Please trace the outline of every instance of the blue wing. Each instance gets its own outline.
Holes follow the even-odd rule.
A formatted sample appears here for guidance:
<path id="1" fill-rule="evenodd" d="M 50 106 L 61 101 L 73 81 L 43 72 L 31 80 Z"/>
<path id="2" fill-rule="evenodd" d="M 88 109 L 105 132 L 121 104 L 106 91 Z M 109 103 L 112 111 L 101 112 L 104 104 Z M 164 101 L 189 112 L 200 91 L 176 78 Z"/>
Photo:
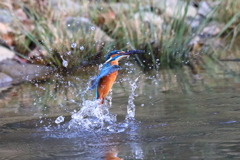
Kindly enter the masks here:
<path id="1" fill-rule="evenodd" d="M 120 66 L 116 65 L 111 65 L 113 66 L 104 67 L 100 72 L 96 79 L 92 80 L 92 84 L 90 88 L 88 89 L 92 90 L 97 86 L 101 78 L 103 78 L 103 77 L 108 75 L 112 73 L 121 69 L 122 69 Z"/>

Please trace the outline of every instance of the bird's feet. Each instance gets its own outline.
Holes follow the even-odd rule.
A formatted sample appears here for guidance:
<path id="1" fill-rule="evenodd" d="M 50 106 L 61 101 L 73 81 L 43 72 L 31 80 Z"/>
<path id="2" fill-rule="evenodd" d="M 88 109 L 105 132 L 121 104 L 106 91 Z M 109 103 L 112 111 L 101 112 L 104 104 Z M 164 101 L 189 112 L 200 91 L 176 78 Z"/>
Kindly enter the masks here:
<path id="1" fill-rule="evenodd" d="M 98 105 L 100 105 L 104 104 L 104 98 L 99 98 L 98 100 L 98 102 L 99 100 Z"/>

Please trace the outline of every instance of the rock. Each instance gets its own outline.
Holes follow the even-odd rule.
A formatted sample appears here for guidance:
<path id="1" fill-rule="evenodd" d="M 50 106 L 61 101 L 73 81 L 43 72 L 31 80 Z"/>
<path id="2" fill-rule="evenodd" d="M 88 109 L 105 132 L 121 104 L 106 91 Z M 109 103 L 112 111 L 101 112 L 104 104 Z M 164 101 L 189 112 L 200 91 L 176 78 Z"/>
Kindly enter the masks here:
<path id="1" fill-rule="evenodd" d="M 7 34 L 8 32 L 12 32 L 12 30 L 9 25 L 10 24 L 2 23 L 0 21 L 0 34 Z"/>
<path id="2" fill-rule="evenodd" d="M 135 6 L 131 6 L 131 3 L 125 3 L 122 2 L 118 3 L 107 3 L 105 6 L 106 7 L 107 6 L 113 10 L 114 12 L 118 14 L 119 13 L 120 14 L 124 12 L 125 11 L 129 11 L 130 10 Z M 101 5 L 103 6 L 105 5 Z"/>
<path id="3" fill-rule="evenodd" d="M 64 17 L 69 16 L 76 16 L 78 15 L 80 10 L 82 11 L 83 9 L 79 4 L 70 0 L 50 0 L 49 3 L 52 8 L 52 13 L 51 13 L 54 20 L 60 20 Z"/>
<path id="4" fill-rule="evenodd" d="M 13 83 L 17 83 L 22 81 L 25 80 L 30 80 L 37 77 L 45 76 L 51 72 L 55 70 L 54 69 L 50 67 L 38 65 L 28 64 L 21 64 L 16 62 L 12 60 L 6 60 L 1 62 L 0 63 L 0 71 L 6 74 L 7 74 L 12 77 L 13 81 Z"/>
<path id="5" fill-rule="evenodd" d="M 27 15 L 23 10 L 23 9 L 20 8 L 18 9 L 15 11 L 14 11 L 13 15 L 14 13 L 14 17 L 15 17 L 23 24 L 24 28 L 28 30 L 28 32 L 32 32 L 33 31 L 35 27 L 34 22 L 30 19 L 29 19 Z"/>
<path id="6" fill-rule="evenodd" d="M 0 82 L 0 93 L 3 93 L 1 92 L 8 90 L 11 86 L 12 88 L 11 83 L 3 83 L 1 84 Z"/>
<path id="7" fill-rule="evenodd" d="M 140 13 L 136 13 L 134 16 L 135 19 L 140 19 L 142 24 L 142 22 L 146 23 L 150 23 L 155 25 L 159 27 L 160 28 L 162 27 L 163 21 L 161 17 L 151 12 L 138 12 Z"/>
<path id="8" fill-rule="evenodd" d="M 0 86 L 6 83 L 10 83 L 13 79 L 8 75 L 4 73 L 0 72 Z"/>
<path id="9" fill-rule="evenodd" d="M 161 36 L 162 30 L 162 26 L 164 22 L 160 16 L 151 12 L 139 12 L 134 15 L 134 18 L 128 21 L 125 21 L 125 25 L 131 27 L 130 31 L 135 31 L 139 40 L 139 43 L 146 43 L 143 41 L 141 41 L 146 39 L 146 36 L 148 37 L 147 39 L 150 39 L 154 44 L 158 44 L 159 42 L 159 37 Z M 151 31 L 151 28 L 154 28 L 154 32 Z M 129 33 L 129 35 L 132 35 L 132 33 Z M 144 31 L 144 35 L 143 33 Z"/>
<path id="10" fill-rule="evenodd" d="M 110 26 L 114 24 L 114 20 L 115 21 L 117 17 L 116 13 L 112 11 L 110 11 L 100 14 L 99 15 L 97 19 L 98 19 L 98 26 L 100 25 L 104 25 L 103 24 L 110 27 Z"/>
<path id="11" fill-rule="evenodd" d="M 86 18 L 82 17 L 68 17 L 64 20 L 66 21 L 66 25 L 67 29 L 71 31 L 74 34 L 76 34 L 77 31 L 79 35 L 79 37 L 87 37 L 86 36 L 90 38 L 93 37 L 95 41 L 100 42 L 98 43 L 107 42 L 111 42 L 114 40 L 110 37 L 98 27 L 96 25 L 92 24 L 90 20 Z M 83 35 L 81 36 L 81 34 L 85 34 Z M 82 32 L 79 32 L 80 31 Z"/>
<path id="12" fill-rule="evenodd" d="M 24 9 L 20 8 L 14 11 L 14 16 L 18 19 L 22 21 L 23 20 L 29 19 L 28 18 L 26 14 L 23 10 Z"/>
<path id="13" fill-rule="evenodd" d="M 2 46 L 0 46 L 0 62 L 4 60 L 13 58 L 15 55 L 16 54 L 12 51 Z"/>
<path id="14" fill-rule="evenodd" d="M 221 29 L 223 26 L 224 25 L 219 24 L 216 22 L 211 22 L 211 23 L 207 25 L 207 26 L 203 28 L 202 32 L 200 34 L 201 37 L 212 37 L 216 36 L 220 33 Z"/>
<path id="15" fill-rule="evenodd" d="M 13 32 L 9 32 L 5 34 L 2 34 L 2 36 L 0 40 L 0 45 L 6 46 L 9 47 L 13 46 L 15 43 L 15 34 Z"/>
<path id="16" fill-rule="evenodd" d="M 199 3 L 199 7 L 197 8 L 199 8 L 197 13 L 202 16 L 206 17 L 207 18 L 212 18 L 213 14 L 213 10 L 208 4 L 206 1 L 202 1 Z"/>
<path id="17" fill-rule="evenodd" d="M 195 17 L 197 13 L 197 9 L 194 7 L 185 2 L 178 0 L 152 0 L 151 3 L 152 7 L 157 8 L 161 10 L 164 17 L 171 17 L 175 18 L 180 19 L 184 16 L 185 12 L 185 8 L 187 7 L 187 11 L 186 16 L 189 17 Z"/>
<path id="18" fill-rule="evenodd" d="M 90 22 L 90 20 L 84 17 L 69 17 L 65 18 L 65 19 L 67 27 L 67 29 L 71 31 L 71 32 L 75 32 L 79 31 L 80 28 L 83 32 L 88 32 L 90 31 L 90 27 L 94 25 Z"/>
<path id="19" fill-rule="evenodd" d="M 194 16 L 196 17 L 188 17 L 186 23 L 191 26 L 191 27 L 193 31 L 197 29 L 200 25 L 204 18 L 202 16 L 198 15 Z"/>
<path id="20" fill-rule="evenodd" d="M 104 43 L 109 42 L 113 42 L 114 40 L 110 37 L 103 31 L 98 27 L 95 27 L 94 31 L 92 32 L 96 32 L 94 34 L 94 38 L 95 42 L 102 44 L 104 41 Z"/>
<path id="21" fill-rule="evenodd" d="M 77 3 L 70 0 L 66 1 L 67 0 L 50 0 L 50 4 L 54 10 L 55 9 L 58 10 L 62 12 L 65 11 L 63 12 L 72 11 L 74 10 L 79 11 L 81 8 L 81 6 Z"/>
<path id="22" fill-rule="evenodd" d="M 0 22 L 7 23 L 11 23 L 13 19 L 13 18 L 10 12 L 4 9 L 0 9 Z"/>

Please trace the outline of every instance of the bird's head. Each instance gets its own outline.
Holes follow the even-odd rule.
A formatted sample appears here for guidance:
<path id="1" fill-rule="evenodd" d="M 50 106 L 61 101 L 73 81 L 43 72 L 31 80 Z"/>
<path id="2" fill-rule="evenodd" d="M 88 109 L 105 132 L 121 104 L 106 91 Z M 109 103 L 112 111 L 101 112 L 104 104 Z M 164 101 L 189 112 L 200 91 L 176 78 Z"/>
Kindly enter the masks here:
<path id="1" fill-rule="evenodd" d="M 105 64 L 106 63 L 116 60 L 119 61 L 121 59 L 130 55 L 142 53 L 144 53 L 144 51 L 140 50 L 135 50 L 125 51 L 115 50 L 110 52 L 109 52 L 107 56 L 106 55 L 106 60 Z"/>

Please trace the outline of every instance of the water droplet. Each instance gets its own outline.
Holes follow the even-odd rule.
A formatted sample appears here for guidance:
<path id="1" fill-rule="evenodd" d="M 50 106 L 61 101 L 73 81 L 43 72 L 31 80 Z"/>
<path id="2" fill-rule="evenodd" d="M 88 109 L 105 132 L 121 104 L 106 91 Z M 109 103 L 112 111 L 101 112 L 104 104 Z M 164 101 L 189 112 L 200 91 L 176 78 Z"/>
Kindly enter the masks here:
<path id="1" fill-rule="evenodd" d="M 68 62 L 67 61 L 63 59 L 62 64 L 65 68 L 66 67 L 68 66 Z"/>
<path id="2" fill-rule="evenodd" d="M 142 108 L 144 105 L 145 104 L 141 104 Z"/>
<path id="3" fill-rule="evenodd" d="M 62 122 L 64 122 L 64 117 L 62 116 L 61 116 L 57 117 L 57 119 L 55 121 L 56 124 L 58 124 Z"/>
<path id="4" fill-rule="evenodd" d="M 71 46 L 73 48 L 74 48 L 78 45 L 76 43 L 72 43 Z"/>
<path id="5" fill-rule="evenodd" d="M 91 30 L 95 30 L 95 27 L 93 26 L 92 25 Z"/>
<path id="6" fill-rule="evenodd" d="M 71 55 L 71 51 L 68 51 L 67 54 L 70 55 Z"/>
<path id="7" fill-rule="evenodd" d="M 46 90 L 45 88 L 41 86 L 42 87 L 38 87 L 41 88 L 39 89 Z"/>
<path id="8" fill-rule="evenodd" d="M 103 64 L 100 64 L 98 67 L 99 70 L 101 70 L 103 66 Z"/>
<path id="9" fill-rule="evenodd" d="M 69 24 L 66 26 L 70 27 L 72 25 Z"/>
<path id="10" fill-rule="evenodd" d="M 84 46 L 80 46 L 80 50 L 84 50 Z"/>

